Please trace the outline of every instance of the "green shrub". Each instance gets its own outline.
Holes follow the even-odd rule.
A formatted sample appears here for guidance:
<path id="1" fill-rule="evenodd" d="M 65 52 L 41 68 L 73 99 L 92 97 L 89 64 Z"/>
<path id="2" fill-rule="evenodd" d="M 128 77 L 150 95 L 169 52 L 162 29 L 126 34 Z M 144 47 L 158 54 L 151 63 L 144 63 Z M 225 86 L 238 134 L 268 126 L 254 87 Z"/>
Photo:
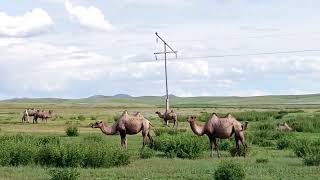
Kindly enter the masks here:
<path id="1" fill-rule="evenodd" d="M 53 169 L 49 171 L 49 173 L 51 177 L 50 179 L 53 180 L 74 180 L 79 179 L 77 178 L 81 175 L 80 174 L 77 170 L 78 169 L 65 168 L 63 169 Z"/>
<path id="2" fill-rule="evenodd" d="M 294 152 L 298 157 L 302 157 L 306 165 L 315 165 L 319 166 L 320 164 L 320 140 L 316 140 L 300 139 L 301 140 L 297 140 L 293 145 L 293 148 Z"/>
<path id="3" fill-rule="evenodd" d="M 140 158 L 145 159 L 147 159 L 153 157 L 155 155 L 155 151 L 152 149 L 147 147 L 142 149 L 141 149 L 139 153 L 140 157 Z"/>
<path id="4" fill-rule="evenodd" d="M 78 136 L 79 135 L 78 128 L 79 127 L 73 126 L 69 126 L 68 128 L 67 126 L 66 132 L 67 136 Z"/>
<path id="5" fill-rule="evenodd" d="M 130 156 L 128 152 L 122 148 L 115 148 L 110 151 L 109 151 L 107 156 L 106 157 L 106 162 L 105 167 L 115 167 L 128 165 L 130 162 Z"/>
<path id="6" fill-rule="evenodd" d="M 229 152 L 232 157 L 238 156 L 236 147 L 234 146 L 233 146 L 229 148 Z M 240 156 L 244 156 L 244 152 L 245 154 L 243 146 L 241 144 L 240 146 Z M 247 156 L 248 154 L 248 148 L 247 150 Z"/>
<path id="7" fill-rule="evenodd" d="M 13 142 L 6 142 L 2 144 L 1 143 L 0 152 L 1 152 L 0 157 L 0 162 L 2 166 L 6 166 L 10 165 L 12 166 L 25 165 L 31 164 L 33 163 L 33 159 L 35 155 L 35 152 L 34 147 L 30 146 L 31 145 L 25 142 L 17 142 L 19 143 Z"/>
<path id="8" fill-rule="evenodd" d="M 86 117 L 84 115 L 80 115 L 76 118 L 81 121 L 87 120 L 86 119 Z"/>
<path id="9" fill-rule="evenodd" d="M 233 145 L 231 141 L 229 140 L 220 140 L 219 144 L 218 145 L 219 150 L 224 151 L 228 151 Z"/>
<path id="10" fill-rule="evenodd" d="M 97 116 L 91 116 L 90 119 L 93 120 L 97 120 Z"/>
<path id="11" fill-rule="evenodd" d="M 282 138 L 277 140 L 276 148 L 280 150 L 287 149 L 291 147 L 291 139 L 287 137 L 286 138 Z"/>
<path id="12" fill-rule="evenodd" d="M 266 158 L 257 158 L 256 161 L 256 163 L 267 163 L 270 161 Z"/>
<path id="13" fill-rule="evenodd" d="M 298 132 L 304 132 L 319 133 L 320 131 L 320 120 L 319 122 L 320 117 L 320 113 L 310 113 L 308 114 L 299 114 L 290 116 L 287 121 L 289 125 L 290 126 L 295 130 Z"/>
<path id="14" fill-rule="evenodd" d="M 271 123 L 259 123 L 258 128 L 258 130 L 274 130 L 275 126 Z"/>
<path id="15" fill-rule="evenodd" d="M 217 169 L 214 174 L 214 179 L 219 180 L 241 180 L 245 179 L 245 172 L 243 167 L 238 163 L 237 163 L 230 161 L 224 161 L 220 163 Z"/>
<path id="16" fill-rule="evenodd" d="M 154 140 L 154 144 L 153 142 L 152 148 L 159 151 L 164 152 L 167 157 L 171 158 L 175 157 L 182 158 L 187 158 L 191 159 L 199 157 L 207 148 L 208 150 L 208 142 L 207 138 L 203 137 L 197 137 L 197 136 L 184 133 L 185 134 L 181 134 L 173 135 L 164 134 L 161 136 L 157 136 Z"/>
<path id="17" fill-rule="evenodd" d="M 64 166 L 63 159 L 63 150 L 62 150 L 60 145 L 56 145 L 48 144 L 47 145 L 41 146 L 40 147 L 35 158 L 36 163 L 43 166 L 62 167 Z"/>

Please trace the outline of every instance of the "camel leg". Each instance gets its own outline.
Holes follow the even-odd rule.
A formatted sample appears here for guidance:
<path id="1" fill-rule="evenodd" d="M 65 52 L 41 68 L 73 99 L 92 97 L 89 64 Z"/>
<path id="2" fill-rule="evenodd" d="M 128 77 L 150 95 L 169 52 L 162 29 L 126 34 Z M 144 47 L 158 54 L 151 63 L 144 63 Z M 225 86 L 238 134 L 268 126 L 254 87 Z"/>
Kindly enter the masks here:
<path id="1" fill-rule="evenodd" d="M 143 131 L 142 134 L 143 138 L 143 142 L 142 145 L 143 143 L 142 149 L 145 147 L 147 139 L 147 136 L 148 132 Z"/>
<path id="2" fill-rule="evenodd" d="M 126 150 L 127 148 L 126 137 L 126 133 L 124 132 L 120 132 L 121 140 L 121 146 L 125 148 Z"/>
<path id="3" fill-rule="evenodd" d="M 213 157 L 213 138 L 209 136 L 210 146 L 211 153 L 210 156 Z"/>
<path id="4" fill-rule="evenodd" d="M 247 151 L 247 143 L 246 145 L 245 140 L 243 134 L 242 135 L 240 139 L 241 144 L 243 145 L 244 153 L 244 157 L 246 157 Z M 240 156 L 240 155 L 239 154 L 239 156 Z"/>
<path id="5" fill-rule="evenodd" d="M 151 145 L 152 143 L 153 145 L 153 139 L 151 135 L 150 136 L 150 132 L 149 131 L 147 135 L 148 137 Z"/>
<path id="6" fill-rule="evenodd" d="M 174 121 L 174 127 L 175 125 L 177 130 L 178 128 L 178 121 L 176 117 Z"/>
<path id="7" fill-rule="evenodd" d="M 220 158 L 219 150 L 218 149 L 218 145 L 216 139 L 217 138 L 213 138 L 213 143 L 214 141 L 215 148 L 217 152 L 218 158 Z"/>

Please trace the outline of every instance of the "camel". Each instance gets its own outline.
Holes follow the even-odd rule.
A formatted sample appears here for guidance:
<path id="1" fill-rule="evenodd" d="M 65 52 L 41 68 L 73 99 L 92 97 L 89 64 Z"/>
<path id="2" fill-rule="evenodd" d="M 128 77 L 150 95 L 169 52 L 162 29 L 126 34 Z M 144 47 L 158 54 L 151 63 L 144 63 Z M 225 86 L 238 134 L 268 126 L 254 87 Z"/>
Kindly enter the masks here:
<path id="1" fill-rule="evenodd" d="M 104 134 L 109 135 L 114 135 L 118 133 L 120 133 L 121 141 L 121 146 L 124 146 L 126 150 L 127 148 L 127 144 L 126 135 L 132 135 L 137 134 L 141 131 L 142 132 L 143 140 L 143 144 L 142 148 L 144 148 L 147 143 L 147 142 L 149 138 L 150 143 L 154 142 L 150 134 L 150 129 L 151 123 L 138 112 L 134 116 L 130 116 L 127 111 L 124 111 L 121 117 L 110 127 L 105 123 L 101 121 L 98 121 L 91 125 L 92 128 L 100 128 L 100 129 Z"/>
<path id="2" fill-rule="evenodd" d="M 38 111 L 33 108 L 29 109 L 28 107 L 26 110 L 24 110 L 22 117 L 22 123 L 27 122 L 29 122 L 29 117 L 32 116 L 33 116 L 33 118 L 36 113 Z"/>
<path id="3" fill-rule="evenodd" d="M 154 113 L 156 114 L 160 117 L 159 118 L 163 119 L 166 125 L 168 126 L 169 121 L 172 120 L 174 124 L 173 127 L 177 126 L 176 127 L 177 129 L 178 125 L 178 122 L 176 112 L 175 114 L 173 110 L 172 109 L 170 113 L 169 114 L 166 110 L 166 112 L 162 114 L 158 111 Z"/>
<path id="4" fill-rule="evenodd" d="M 33 123 L 38 123 L 38 118 L 41 118 L 43 123 L 47 123 L 47 119 L 52 117 L 52 110 L 50 110 L 47 112 L 43 111 L 43 109 L 40 113 L 40 110 L 37 110 L 36 114 L 34 116 Z"/>
<path id="5" fill-rule="evenodd" d="M 277 130 L 287 132 L 289 132 L 293 130 L 286 122 L 284 123 L 282 124 L 284 125 L 280 124 L 278 125 Z"/>
<path id="6" fill-rule="evenodd" d="M 205 124 L 204 126 L 198 125 L 196 122 L 196 117 L 194 116 L 190 116 L 188 117 L 188 121 L 190 124 L 192 130 L 195 134 L 199 136 L 203 136 L 205 133 L 208 137 L 210 142 L 211 153 L 211 157 L 213 157 L 213 149 L 215 148 L 217 152 L 218 157 L 220 157 L 220 155 L 218 149 L 218 145 L 216 139 L 217 138 L 222 139 L 226 139 L 230 138 L 234 133 L 235 135 L 235 139 L 237 151 L 237 153 L 240 157 L 240 142 L 241 142 L 244 148 L 244 157 L 246 157 L 247 149 L 247 145 L 245 142 L 244 131 L 245 129 L 246 131 L 248 122 L 246 120 L 245 125 L 242 124 L 238 121 L 230 114 L 222 118 L 220 117 L 215 113 L 212 114 L 212 115 Z M 213 144 L 214 144 L 214 148 L 213 148 Z"/>

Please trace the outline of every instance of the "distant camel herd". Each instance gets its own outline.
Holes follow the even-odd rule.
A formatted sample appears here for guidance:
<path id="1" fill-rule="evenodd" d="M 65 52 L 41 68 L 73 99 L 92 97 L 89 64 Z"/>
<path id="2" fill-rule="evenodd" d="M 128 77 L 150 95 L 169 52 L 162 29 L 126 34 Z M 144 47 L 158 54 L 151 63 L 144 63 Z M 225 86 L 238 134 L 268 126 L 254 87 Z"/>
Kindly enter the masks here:
<path id="1" fill-rule="evenodd" d="M 235 141 L 236 145 L 237 153 L 240 157 L 240 144 L 242 144 L 244 151 L 244 157 L 247 153 L 247 145 L 245 139 L 244 132 L 247 128 L 248 123 L 247 121 L 243 124 L 230 114 L 228 114 L 224 117 L 219 117 L 216 113 L 212 113 L 212 114 L 205 123 L 204 125 L 197 124 L 197 120 L 196 116 L 189 116 L 187 120 L 194 134 L 201 136 L 206 135 L 209 139 L 210 146 L 211 150 L 211 156 L 213 156 L 214 148 L 217 152 L 218 157 L 220 157 L 218 149 L 218 145 L 216 139 L 228 139 L 234 134 Z M 90 125 L 93 128 L 99 128 L 103 133 L 107 135 L 111 135 L 120 134 L 121 141 L 121 145 L 127 149 L 127 142 L 126 135 L 133 135 L 142 132 L 143 139 L 142 143 L 144 147 L 148 142 L 152 144 L 153 140 L 150 134 L 151 124 L 149 120 L 145 118 L 142 114 L 138 112 L 133 115 L 129 115 L 127 111 L 125 110 L 120 117 L 112 126 L 108 126 L 107 124 L 101 121 L 98 121 Z M 46 111 L 42 110 L 42 111 L 33 108 L 31 109 L 26 109 L 23 113 L 22 122 L 29 122 L 29 117 L 33 117 L 33 123 L 38 123 L 38 119 L 41 118 L 43 123 L 47 123 L 47 120 L 52 117 L 52 110 Z M 160 113 L 159 111 L 155 112 L 164 122 L 167 126 L 170 120 L 174 123 L 173 127 L 178 127 L 178 123 L 177 114 L 171 110 L 170 112 Z M 293 131 L 285 122 L 283 125 L 279 124 L 276 130 L 283 131 Z"/>
<path id="2" fill-rule="evenodd" d="M 52 117 L 52 110 L 50 110 L 47 112 L 43 110 L 41 112 L 38 108 L 37 110 L 33 108 L 29 108 L 25 110 L 24 111 L 22 117 L 22 123 L 29 122 L 29 117 L 33 117 L 33 123 L 38 123 L 38 119 L 40 118 L 41 119 L 43 123 L 47 123 L 47 120 Z"/>

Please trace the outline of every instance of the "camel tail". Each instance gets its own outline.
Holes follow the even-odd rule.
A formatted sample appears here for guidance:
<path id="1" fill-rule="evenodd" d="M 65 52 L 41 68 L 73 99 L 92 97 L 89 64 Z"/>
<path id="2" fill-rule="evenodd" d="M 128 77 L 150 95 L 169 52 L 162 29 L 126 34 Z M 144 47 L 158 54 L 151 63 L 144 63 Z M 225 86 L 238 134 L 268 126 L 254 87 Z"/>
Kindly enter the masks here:
<path id="1" fill-rule="evenodd" d="M 150 121 L 149 124 L 151 127 L 154 127 L 151 123 Z"/>
<path id="2" fill-rule="evenodd" d="M 242 123 L 242 129 L 243 131 L 247 129 L 248 124 L 248 120 L 247 122 L 246 120 L 244 126 Z"/>

